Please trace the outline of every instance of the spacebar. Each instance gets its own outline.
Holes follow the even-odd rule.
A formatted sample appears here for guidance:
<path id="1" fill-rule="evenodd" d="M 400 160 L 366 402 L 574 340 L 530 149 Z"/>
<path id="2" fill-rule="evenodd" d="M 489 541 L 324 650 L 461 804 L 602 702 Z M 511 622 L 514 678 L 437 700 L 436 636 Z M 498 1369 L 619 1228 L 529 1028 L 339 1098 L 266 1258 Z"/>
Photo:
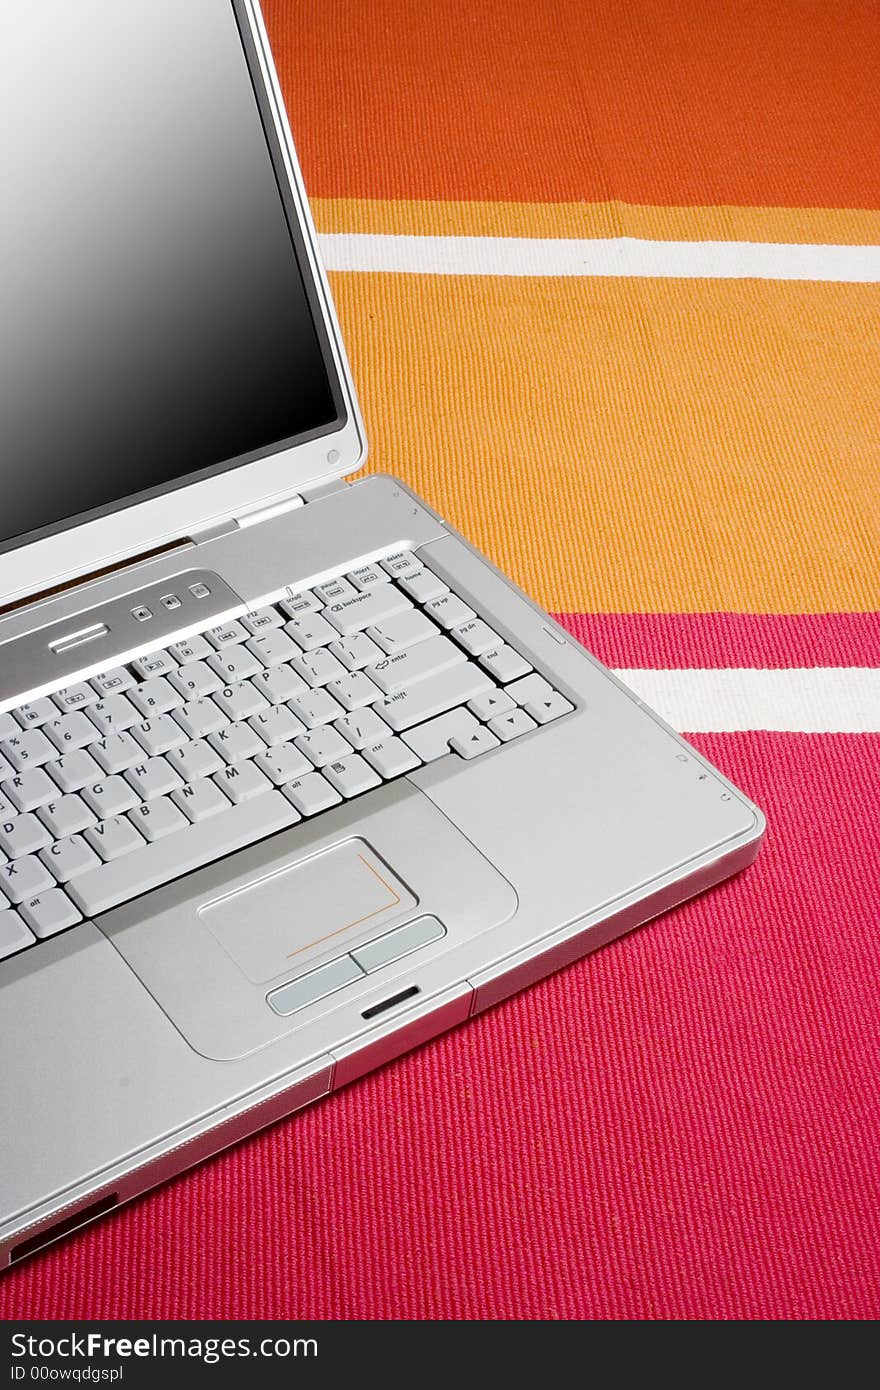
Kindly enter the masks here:
<path id="1" fill-rule="evenodd" d="M 95 916 L 295 823 L 299 817 L 293 806 L 278 792 L 272 791 L 230 808 L 222 813 L 154 842 L 82 875 L 66 885 L 66 891 L 84 915 Z"/>

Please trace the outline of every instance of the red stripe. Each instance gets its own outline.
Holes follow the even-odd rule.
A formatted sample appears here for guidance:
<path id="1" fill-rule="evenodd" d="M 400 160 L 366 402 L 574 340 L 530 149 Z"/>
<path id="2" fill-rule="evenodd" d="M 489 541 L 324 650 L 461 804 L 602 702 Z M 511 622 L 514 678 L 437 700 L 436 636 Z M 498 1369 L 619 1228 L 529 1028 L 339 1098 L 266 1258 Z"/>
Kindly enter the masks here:
<path id="1" fill-rule="evenodd" d="M 558 614 L 565 627 L 607 666 L 638 669 L 721 668 L 880 667 L 880 613 L 850 613 L 788 616 L 715 613 L 699 614 Z"/>
<path id="2" fill-rule="evenodd" d="M 878 1095 L 880 840 L 873 769 L 880 765 L 880 736 L 726 735 L 694 740 L 766 808 L 771 830 L 754 869 L 298 1116 L 0 1281 L 0 1317 L 554 1317 L 871 1318 L 880 1315 L 880 1099 Z"/>

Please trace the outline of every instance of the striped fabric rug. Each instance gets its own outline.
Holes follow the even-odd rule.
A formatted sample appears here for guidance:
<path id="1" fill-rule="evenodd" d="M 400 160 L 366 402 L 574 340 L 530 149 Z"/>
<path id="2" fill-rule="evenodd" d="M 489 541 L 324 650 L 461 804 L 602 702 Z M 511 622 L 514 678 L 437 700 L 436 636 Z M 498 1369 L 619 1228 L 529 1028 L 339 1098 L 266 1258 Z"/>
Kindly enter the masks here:
<path id="1" fill-rule="evenodd" d="M 872 0 L 477 0 L 267 0 L 265 9 L 372 441 L 371 467 L 402 475 L 750 793 L 769 815 L 767 848 L 755 869 L 164 1190 L 0 1283 L 0 1311 L 8 1316 L 683 1317 L 854 1318 L 880 1315 L 880 810 L 880 331 L 880 115 L 876 79 L 880 10 Z"/>

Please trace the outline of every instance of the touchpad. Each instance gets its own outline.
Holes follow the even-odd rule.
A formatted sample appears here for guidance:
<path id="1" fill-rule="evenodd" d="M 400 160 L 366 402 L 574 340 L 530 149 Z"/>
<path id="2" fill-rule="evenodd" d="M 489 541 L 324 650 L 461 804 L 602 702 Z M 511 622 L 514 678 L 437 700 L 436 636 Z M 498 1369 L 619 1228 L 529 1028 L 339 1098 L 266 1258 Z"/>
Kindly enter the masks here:
<path id="1" fill-rule="evenodd" d="M 210 931 L 252 982 L 266 984 L 332 946 L 342 951 L 356 931 L 359 937 L 367 930 L 378 934 L 386 924 L 417 904 L 417 898 L 365 840 L 356 837 L 280 869 L 200 906 L 199 915 Z"/>
<path id="2" fill-rule="evenodd" d="M 96 919 L 98 924 L 182 1035 L 203 1056 L 218 1061 L 236 1060 L 289 1034 L 296 1034 L 296 1054 L 304 1060 L 332 1049 L 367 1025 L 363 1017 L 388 984 L 406 973 L 408 988 L 443 974 L 440 960 L 515 914 L 518 899 L 510 884 L 419 788 L 401 780 L 263 841 Z M 406 924 L 431 918 L 439 930 L 410 932 Z M 297 1009 L 277 1009 L 271 1001 L 296 997 Z"/>

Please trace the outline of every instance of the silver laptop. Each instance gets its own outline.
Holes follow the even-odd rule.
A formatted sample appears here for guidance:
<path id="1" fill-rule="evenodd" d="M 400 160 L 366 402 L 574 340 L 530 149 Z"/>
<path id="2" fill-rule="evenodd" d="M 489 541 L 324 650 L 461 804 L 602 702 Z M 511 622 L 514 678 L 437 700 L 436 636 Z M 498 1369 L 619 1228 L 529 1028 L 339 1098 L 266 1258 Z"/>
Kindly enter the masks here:
<path id="1" fill-rule="evenodd" d="M 765 821 L 749 801 L 400 481 L 384 475 L 348 482 L 366 459 L 366 440 L 256 0 L 44 0 L 38 7 L 0 0 L 0 1068 L 0 1269 L 230 1144 L 330 1092 L 744 867 L 756 856 Z"/>

